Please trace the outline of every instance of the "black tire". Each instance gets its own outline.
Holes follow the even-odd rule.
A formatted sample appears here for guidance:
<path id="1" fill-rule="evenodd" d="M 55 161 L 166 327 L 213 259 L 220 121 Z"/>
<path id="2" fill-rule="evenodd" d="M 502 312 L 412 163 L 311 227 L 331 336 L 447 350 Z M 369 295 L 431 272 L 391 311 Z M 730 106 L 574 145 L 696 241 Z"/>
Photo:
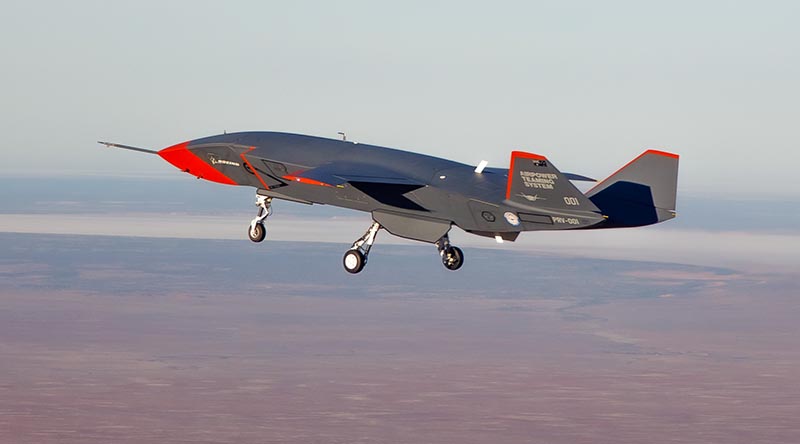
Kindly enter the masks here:
<path id="1" fill-rule="evenodd" d="M 346 271 L 352 274 L 359 273 L 363 269 L 366 264 L 366 258 L 360 251 L 356 250 L 348 250 L 345 254 L 343 258 L 343 265 Z"/>
<path id="2" fill-rule="evenodd" d="M 455 271 L 462 267 L 464 261 L 464 257 L 463 253 L 461 249 L 457 247 L 451 246 L 447 250 L 442 258 L 442 262 L 448 270 Z"/>
<path id="3" fill-rule="evenodd" d="M 252 229 L 248 226 L 248 236 L 250 240 L 257 243 L 262 242 L 265 238 L 266 234 L 266 230 L 263 224 L 257 223 Z"/>

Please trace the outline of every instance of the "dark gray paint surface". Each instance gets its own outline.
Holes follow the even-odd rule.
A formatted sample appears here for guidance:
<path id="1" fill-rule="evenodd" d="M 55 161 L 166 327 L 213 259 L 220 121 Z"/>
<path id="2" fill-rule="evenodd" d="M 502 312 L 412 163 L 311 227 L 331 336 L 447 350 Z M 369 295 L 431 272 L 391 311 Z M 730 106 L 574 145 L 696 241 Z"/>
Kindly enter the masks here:
<path id="1" fill-rule="evenodd" d="M 190 141 L 187 147 L 193 154 L 239 185 L 257 187 L 260 194 L 295 201 L 331 205 L 373 213 L 380 212 L 392 225 L 391 234 L 428 242 L 439 230 L 431 227 L 456 225 L 475 234 L 513 240 L 520 231 L 601 228 L 608 226 L 634 226 L 661 221 L 673 217 L 677 171 L 677 159 L 645 153 L 627 168 L 614 175 L 636 183 L 645 196 L 641 199 L 654 203 L 643 210 L 641 201 L 615 201 L 617 187 L 607 190 L 618 181 L 615 177 L 599 185 L 605 202 L 612 199 L 615 224 L 607 224 L 608 215 L 573 186 L 569 179 L 576 176 L 561 173 L 544 157 L 519 153 L 509 182 L 509 169 L 490 168 L 476 174 L 474 166 L 411 152 L 370 145 L 303 135 L 271 132 L 247 132 L 218 135 Z"/>

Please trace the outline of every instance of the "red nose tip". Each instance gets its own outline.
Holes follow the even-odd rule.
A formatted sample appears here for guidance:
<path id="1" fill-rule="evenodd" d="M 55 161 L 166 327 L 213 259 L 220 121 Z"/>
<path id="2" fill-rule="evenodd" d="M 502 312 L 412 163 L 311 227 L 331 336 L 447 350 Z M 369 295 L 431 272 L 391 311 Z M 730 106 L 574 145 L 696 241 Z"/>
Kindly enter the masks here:
<path id="1" fill-rule="evenodd" d="M 158 151 L 160 156 L 179 169 L 200 178 L 220 183 L 232 185 L 236 185 L 237 183 L 210 165 L 200 157 L 187 148 L 190 142 L 183 142 Z"/>

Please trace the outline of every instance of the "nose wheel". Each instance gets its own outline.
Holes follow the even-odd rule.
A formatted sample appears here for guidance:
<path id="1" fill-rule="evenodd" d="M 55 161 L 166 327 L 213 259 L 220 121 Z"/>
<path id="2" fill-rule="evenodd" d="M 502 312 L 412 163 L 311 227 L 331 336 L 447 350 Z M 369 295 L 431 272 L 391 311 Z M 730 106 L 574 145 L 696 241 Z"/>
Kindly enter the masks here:
<path id="1" fill-rule="evenodd" d="M 346 271 L 352 274 L 359 273 L 367 263 L 369 252 L 375 240 L 377 233 L 381 228 L 380 223 L 374 222 L 364 235 L 356 241 L 352 246 L 345 254 L 343 258 L 343 265 Z"/>
<path id="2" fill-rule="evenodd" d="M 441 257 L 443 265 L 449 270 L 454 271 L 458 270 L 463 265 L 464 257 L 462 250 L 456 246 L 452 246 L 449 241 L 449 237 L 445 234 L 440 240 L 435 243 Z"/>
<path id="3" fill-rule="evenodd" d="M 257 243 L 261 242 L 265 239 L 266 235 L 266 229 L 263 223 L 259 223 L 250 226 L 248 230 L 248 236 L 250 240 Z"/>
<path id="4" fill-rule="evenodd" d="M 265 219 L 271 214 L 271 204 L 272 198 L 267 196 L 257 195 L 255 205 L 259 208 L 256 217 L 252 220 L 248 229 L 248 236 L 250 240 L 257 243 L 263 241 L 266 236 L 266 229 L 264 223 Z"/>

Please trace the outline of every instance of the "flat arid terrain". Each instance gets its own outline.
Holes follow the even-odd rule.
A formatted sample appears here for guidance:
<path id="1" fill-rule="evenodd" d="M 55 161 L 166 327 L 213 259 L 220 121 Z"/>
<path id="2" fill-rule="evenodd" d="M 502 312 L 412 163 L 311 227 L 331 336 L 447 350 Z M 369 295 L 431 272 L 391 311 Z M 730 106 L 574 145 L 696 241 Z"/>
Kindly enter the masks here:
<path id="1" fill-rule="evenodd" d="M 457 273 L 445 271 L 431 246 L 377 245 L 363 274 L 348 276 L 339 263 L 347 244 L 268 242 L 259 246 L 243 241 L 51 235 L 0 234 L 0 443 L 795 443 L 800 442 L 800 275 L 751 273 L 723 268 L 578 258 L 509 250 L 468 249 L 465 267 Z"/>

